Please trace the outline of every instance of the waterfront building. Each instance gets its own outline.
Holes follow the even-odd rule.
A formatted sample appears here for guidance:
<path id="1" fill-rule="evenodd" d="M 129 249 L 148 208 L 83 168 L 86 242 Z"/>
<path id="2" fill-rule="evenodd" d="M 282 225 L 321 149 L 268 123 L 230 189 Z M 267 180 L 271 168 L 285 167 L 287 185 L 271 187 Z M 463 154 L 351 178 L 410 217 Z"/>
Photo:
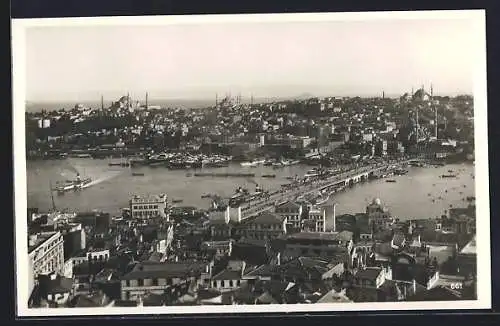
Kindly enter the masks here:
<path id="1" fill-rule="evenodd" d="M 135 266 L 133 270 L 121 278 L 121 300 L 127 300 L 138 301 L 148 293 L 160 295 L 165 295 L 170 294 L 178 289 L 187 289 L 189 285 L 193 282 L 200 284 L 208 285 L 211 275 L 212 264 L 208 262 L 173 262 L 163 263 L 143 262 Z"/>
<path id="2" fill-rule="evenodd" d="M 301 223 L 303 211 L 303 206 L 295 202 L 291 201 L 286 202 L 281 204 L 275 207 L 275 214 L 287 219 L 287 226 L 293 229 L 299 230 L 301 227 Z"/>
<path id="3" fill-rule="evenodd" d="M 302 221 L 302 230 L 308 232 L 326 232 L 326 209 L 321 207 L 313 206 L 309 209 L 307 219 Z"/>
<path id="4" fill-rule="evenodd" d="M 366 213 L 368 216 L 369 221 L 369 225 L 374 227 L 378 230 L 382 229 L 386 229 L 391 222 L 391 215 L 387 208 L 383 206 L 379 198 L 375 198 L 366 208 Z"/>
<path id="5" fill-rule="evenodd" d="M 236 234 L 244 238 L 260 240 L 273 239 L 277 238 L 279 236 L 287 233 L 287 221 L 286 217 L 282 217 L 278 215 L 269 212 L 265 212 L 253 217 L 244 220 L 239 224 L 237 225 L 235 230 Z"/>
<path id="6" fill-rule="evenodd" d="M 145 197 L 138 196 L 134 196 L 129 202 L 131 214 L 133 218 L 146 219 L 157 217 L 166 218 L 168 221 L 167 204 L 167 197 L 164 193 L 160 195 Z"/>
<path id="7" fill-rule="evenodd" d="M 28 250 L 30 263 L 33 267 L 33 276 L 36 280 L 39 274 L 48 274 L 54 272 L 62 272 L 64 265 L 64 243 L 62 234 L 59 232 L 43 232 L 41 233 L 29 235 L 29 242 Z"/>

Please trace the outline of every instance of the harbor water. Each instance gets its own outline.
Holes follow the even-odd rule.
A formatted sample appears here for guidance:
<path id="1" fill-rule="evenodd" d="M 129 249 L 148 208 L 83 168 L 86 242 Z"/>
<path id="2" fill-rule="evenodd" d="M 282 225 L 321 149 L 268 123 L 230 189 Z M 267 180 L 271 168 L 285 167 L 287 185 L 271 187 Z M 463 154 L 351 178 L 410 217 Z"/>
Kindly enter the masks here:
<path id="1" fill-rule="evenodd" d="M 201 197 L 206 194 L 216 194 L 222 197 L 230 197 L 240 185 L 252 192 L 257 184 L 265 190 L 273 190 L 290 182 L 287 177 L 302 176 L 313 167 L 298 165 L 276 169 L 267 166 L 243 167 L 238 164 L 232 164 L 228 167 L 191 170 L 170 170 L 164 167 L 142 167 L 133 169 L 108 165 L 107 160 L 81 159 L 72 159 L 49 161 L 27 161 L 27 191 L 28 207 L 38 207 L 40 211 L 46 211 L 52 208 L 51 187 L 58 181 L 73 179 L 78 171 L 82 177 L 89 177 L 93 179 L 91 187 L 75 192 L 68 192 L 62 195 L 53 194 L 56 208 L 60 210 L 81 211 L 99 210 L 119 215 L 121 208 L 128 206 L 128 201 L 132 195 L 152 195 L 164 193 L 172 200 L 182 200 L 181 206 L 194 206 L 201 209 L 209 209 L 211 199 Z M 441 216 L 451 207 L 463 207 L 467 205 L 466 196 L 475 196 L 474 165 L 467 163 L 434 167 L 408 167 L 409 174 L 391 177 L 396 182 L 386 182 L 385 178 L 358 184 L 334 195 L 337 206 L 337 215 L 364 212 L 366 206 L 375 198 L 380 198 L 383 204 L 391 211 L 392 215 L 402 220 L 417 218 L 431 218 Z M 254 174 L 254 177 L 227 177 L 193 176 L 199 172 L 218 173 L 239 173 Z M 457 176 L 453 178 L 441 178 L 450 171 Z M 276 178 L 266 178 L 261 176 L 275 174 Z"/>

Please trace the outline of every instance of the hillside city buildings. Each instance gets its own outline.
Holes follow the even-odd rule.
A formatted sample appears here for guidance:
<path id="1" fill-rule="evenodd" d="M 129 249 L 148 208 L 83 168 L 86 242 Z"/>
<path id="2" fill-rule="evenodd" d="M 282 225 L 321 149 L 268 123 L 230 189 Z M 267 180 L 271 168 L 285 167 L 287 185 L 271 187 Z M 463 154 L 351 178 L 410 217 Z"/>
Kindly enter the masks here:
<path id="1" fill-rule="evenodd" d="M 462 207 L 451 208 L 441 217 L 418 220 L 392 214 L 377 197 L 361 212 L 337 215 L 334 192 L 348 190 L 353 183 L 396 173 L 404 174 L 404 164 L 444 164 L 449 161 L 470 161 L 474 159 L 473 136 L 473 99 L 467 96 L 439 97 L 423 87 L 396 99 L 386 98 L 333 97 L 257 104 L 242 104 L 241 99 L 226 97 L 208 109 L 186 110 L 143 106 L 126 95 L 107 108 L 88 108 L 79 104 L 72 109 L 26 114 L 28 159 L 63 159 L 67 156 L 90 157 L 121 156 L 123 166 L 147 165 L 178 169 L 200 166 L 216 167 L 235 162 L 245 165 L 260 164 L 277 167 L 293 164 L 308 164 L 315 167 L 304 176 L 290 176 L 290 184 L 272 193 L 257 189 L 253 194 L 242 188 L 231 198 L 214 198 L 210 213 L 194 207 L 183 212 L 171 202 L 175 194 L 161 194 L 151 197 L 138 193 L 129 198 L 129 205 L 120 217 L 101 212 L 62 213 L 57 211 L 29 213 L 30 307 L 84 307 L 249 304 L 278 304 L 430 300 L 435 301 L 475 299 L 476 295 L 475 205 L 472 198 Z M 345 178 L 345 184 L 323 186 L 327 180 L 368 167 L 377 167 L 377 171 Z M 313 189 L 279 201 L 295 189 Z M 261 211 L 253 211 L 260 205 L 268 205 Z"/>

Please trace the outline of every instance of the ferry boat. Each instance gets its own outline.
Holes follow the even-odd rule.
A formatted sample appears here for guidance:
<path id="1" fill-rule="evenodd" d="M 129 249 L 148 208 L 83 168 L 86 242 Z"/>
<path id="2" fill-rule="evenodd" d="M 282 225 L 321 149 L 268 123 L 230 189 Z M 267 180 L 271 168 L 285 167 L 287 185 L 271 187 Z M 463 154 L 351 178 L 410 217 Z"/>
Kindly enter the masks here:
<path id="1" fill-rule="evenodd" d="M 243 167 L 246 167 L 250 166 L 251 167 L 256 166 L 260 164 L 264 164 L 265 162 L 266 161 L 261 159 L 257 159 L 250 162 L 242 162 L 239 164 Z"/>
<path id="2" fill-rule="evenodd" d="M 304 176 L 306 178 L 316 177 L 321 175 L 321 171 L 318 169 L 317 168 L 313 168 L 313 169 L 308 170 Z"/>
<path id="3" fill-rule="evenodd" d="M 56 186 L 54 190 L 60 193 L 62 193 L 73 190 L 79 190 L 83 188 L 89 184 L 92 180 L 93 179 L 89 178 L 81 179 L 80 175 L 78 173 L 76 177 L 74 180 L 67 180 L 63 183 Z"/>

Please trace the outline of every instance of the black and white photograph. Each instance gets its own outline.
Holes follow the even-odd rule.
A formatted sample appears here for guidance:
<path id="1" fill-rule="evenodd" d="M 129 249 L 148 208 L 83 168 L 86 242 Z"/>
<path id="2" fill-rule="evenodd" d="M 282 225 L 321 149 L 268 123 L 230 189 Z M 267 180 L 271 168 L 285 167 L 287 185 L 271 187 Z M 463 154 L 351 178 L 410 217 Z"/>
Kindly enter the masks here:
<path id="1" fill-rule="evenodd" d="M 12 23 L 15 214 L 16 303 L 18 316 L 320 312 L 441 309 L 483 309 L 491 307 L 490 232 L 486 80 L 485 10 L 366 12 L 305 14 L 260 14 L 84 18 L 14 19 Z"/>

